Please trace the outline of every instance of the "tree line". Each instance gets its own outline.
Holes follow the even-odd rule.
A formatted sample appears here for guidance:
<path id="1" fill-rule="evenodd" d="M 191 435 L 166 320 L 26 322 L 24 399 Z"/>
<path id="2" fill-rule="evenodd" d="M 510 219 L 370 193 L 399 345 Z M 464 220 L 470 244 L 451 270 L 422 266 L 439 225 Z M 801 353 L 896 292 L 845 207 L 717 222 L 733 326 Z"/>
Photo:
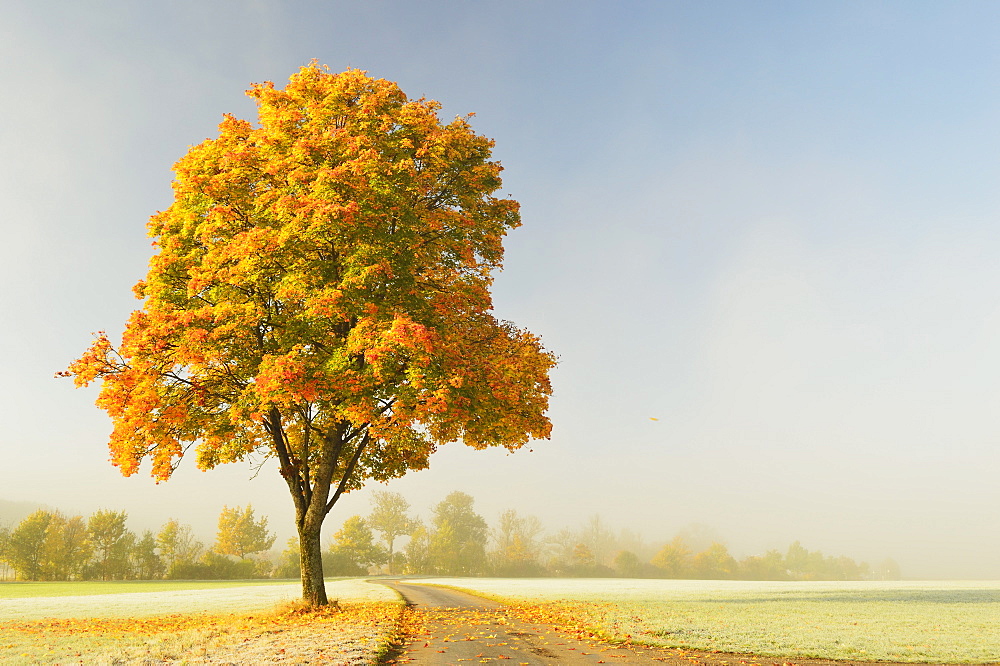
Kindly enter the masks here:
<path id="1" fill-rule="evenodd" d="M 0 563 L 19 580 L 43 580 L 53 581 L 86 580 L 215 579 L 241 579 L 270 577 L 274 567 L 262 554 L 273 546 L 275 536 L 268 530 L 266 517 L 256 518 L 250 505 L 244 508 L 224 507 L 220 515 L 216 542 L 209 548 L 195 538 L 191 527 L 173 519 L 166 522 L 157 533 L 147 529 L 139 536 L 127 527 L 127 513 L 123 511 L 100 510 L 85 519 L 80 515 L 68 517 L 59 512 L 40 509 L 33 512 L 12 529 L 0 527 Z"/>
<path id="2" fill-rule="evenodd" d="M 706 529 L 687 528 L 663 545 L 646 543 L 636 534 L 626 531 L 615 532 L 596 515 L 578 529 L 567 528 L 548 534 L 538 518 L 504 510 L 493 529 L 475 509 L 473 496 L 455 490 L 434 506 L 427 523 L 411 515 L 409 503 L 398 493 L 375 491 L 368 516 L 354 515 L 345 521 L 322 553 L 324 571 L 329 575 L 408 574 L 463 576 L 537 577 L 543 576 L 774 580 L 850 580 L 899 579 L 901 570 L 891 559 L 874 566 L 843 556 L 828 556 L 794 542 L 783 552 L 775 550 L 738 559 Z M 37 510 L 12 529 L 0 528 L 0 559 L 20 580 L 235 579 L 300 577 L 299 540 L 291 538 L 284 551 L 274 556 L 269 552 L 277 538 L 269 531 L 266 517 L 256 517 L 250 504 L 243 508 L 222 508 L 215 543 L 209 547 L 195 538 L 191 527 L 171 518 L 157 533 L 148 530 L 139 535 L 127 529 L 125 511 L 98 511 L 86 519 L 80 516 L 67 517 L 57 511 Z"/>
<path id="3" fill-rule="evenodd" d="M 901 570 L 892 559 L 873 567 L 845 556 L 827 556 L 819 551 L 810 551 L 796 541 L 784 552 L 774 550 L 737 560 L 722 543 L 703 530 L 687 529 L 662 546 L 645 543 L 636 533 L 613 531 L 596 515 L 578 529 L 563 529 L 548 535 L 538 517 L 521 515 L 512 509 L 502 512 L 493 530 L 474 509 L 474 498 L 456 490 L 435 506 L 428 524 L 409 515 L 409 504 L 398 493 L 374 492 L 371 514 L 347 519 L 324 554 L 324 570 L 333 575 L 360 575 L 371 573 L 446 575 L 609 577 L 776 580 L 840 580 L 899 579 Z M 297 558 L 291 541 L 278 568 L 283 576 L 294 577 Z M 395 548 L 399 537 L 410 537 L 403 549 Z"/>

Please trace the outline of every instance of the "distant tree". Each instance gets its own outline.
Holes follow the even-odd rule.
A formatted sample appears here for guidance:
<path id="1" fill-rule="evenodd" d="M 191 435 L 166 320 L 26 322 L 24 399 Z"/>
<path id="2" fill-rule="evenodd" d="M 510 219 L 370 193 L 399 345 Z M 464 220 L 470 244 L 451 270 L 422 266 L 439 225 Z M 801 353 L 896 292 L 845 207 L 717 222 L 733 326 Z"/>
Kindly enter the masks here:
<path id="1" fill-rule="evenodd" d="M 339 531 L 335 533 L 332 546 L 330 550 L 332 566 L 330 573 L 336 575 L 360 575 L 367 574 L 370 568 L 384 563 L 388 558 L 387 551 L 375 543 L 372 531 L 364 519 L 359 516 L 354 516 L 347 519 Z"/>
<path id="2" fill-rule="evenodd" d="M 810 552 L 798 541 L 794 541 L 788 548 L 785 555 L 784 562 L 785 567 L 791 577 L 800 580 L 808 577 L 810 566 Z"/>
<path id="3" fill-rule="evenodd" d="M 299 568 L 300 564 L 298 538 L 290 538 L 286 543 L 286 547 L 280 554 L 274 572 L 275 578 L 299 578 L 300 574 Z M 324 570 L 329 571 L 328 567 L 324 564 Z"/>
<path id="4" fill-rule="evenodd" d="M 66 565 L 63 558 L 64 551 L 62 541 L 64 535 L 63 526 L 66 522 L 65 516 L 58 512 L 50 512 L 39 554 L 39 580 L 67 580 Z"/>
<path id="5" fill-rule="evenodd" d="M 634 553 L 644 565 L 652 558 L 656 551 L 650 544 L 646 543 L 640 533 L 627 529 L 622 529 L 616 538 L 615 543 L 615 553 L 622 551 L 628 551 Z"/>
<path id="6" fill-rule="evenodd" d="M 130 554 L 131 568 L 135 578 L 142 580 L 149 580 L 162 578 L 166 571 L 165 563 L 157 552 L 157 541 L 151 530 L 146 530 L 134 545 Z"/>
<path id="7" fill-rule="evenodd" d="M 595 564 L 604 565 L 609 563 L 614 551 L 615 535 L 606 525 L 599 515 L 595 514 L 588 519 L 580 533 L 579 538 L 588 548 L 593 555 Z"/>
<path id="8" fill-rule="evenodd" d="M 897 562 L 891 558 L 887 558 L 881 562 L 876 570 L 876 575 L 879 580 L 901 580 L 901 569 Z"/>
<path id="9" fill-rule="evenodd" d="M 682 536 L 678 535 L 669 543 L 662 547 L 652 559 L 651 564 L 658 568 L 666 578 L 684 578 L 690 575 L 693 565 L 693 554 L 687 543 Z"/>
<path id="10" fill-rule="evenodd" d="M 7 543 L 5 559 L 15 571 L 16 575 L 23 580 L 39 580 L 44 572 L 44 544 L 46 537 L 46 530 L 54 515 L 48 511 L 39 509 L 25 518 L 11 531 Z"/>
<path id="11" fill-rule="evenodd" d="M 563 528 L 546 538 L 546 544 L 549 550 L 550 556 L 546 563 L 548 570 L 557 575 L 569 575 L 573 566 L 573 556 L 574 548 L 578 542 L 576 534 L 568 528 Z"/>
<path id="12" fill-rule="evenodd" d="M 581 542 L 574 545 L 572 561 L 577 573 L 584 575 L 589 573 L 596 563 L 596 560 L 592 551 L 586 543 Z"/>
<path id="13" fill-rule="evenodd" d="M 504 234 L 520 225 L 517 202 L 499 195 L 501 165 L 491 158 L 492 140 L 474 133 L 467 118 L 441 123 L 435 101 L 408 99 L 396 84 L 352 69 L 336 75 L 313 63 L 294 73 L 283 90 L 266 81 L 247 92 L 258 102 L 258 124 L 226 115 L 217 136 L 195 146 L 175 165 L 174 202 L 149 222 L 157 253 L 135 293 L 145 304 L 128 320 L 119 347 L 102 334 L 68 372 L 80 385 L 102 381 L 98 404 L 109 412 L 114 426 L 110 439 L 113 463 L 129 476 L 149 456 L 155 478 L 166 480 L 193 443 L 201 469 L 242 460 L 260 450 L 274 456 L 295 508 L 304 599 L 314 606 L 327 604 L 321 557 L 322 522 L 343 494 L 371 480 L 387 480 L 427 466 L 430 454 L 443 444 L 459 441 L 476 449 L 498 446 L 513 450 L 551 431 L 545 414 L 551 389 L 547 373 L 556 361 L 534 335 L 494 316 L 490 290 L 493 272 L 501 268 Z"/>
<path id="14" fill-rule="evenodd" d="M 418 520 L 416 526 L 411 533 L 405 549 L 405 572 L 411 574 L 420 574 L 433 573 L 430 555 L 430 534 L 426 526 Z"/>
<path id="15" fill-rule="evenodd" d="M 213 547 L 204 552 L 196 563 L 180 567 L 180 571 L 184 573 L 184 578 L 220 580 L 230 580 L 237 579 L 244 580 L 265 577 L 270 568 L 269 564 L 265 569 L 262 565 L 263 560 L 252 558 L 234 559 L 230 556 L 218 552 Z"/>
<path id="16" fill-rule="evenodd" d="M 204 550 L 204 545 L 194 537 L 190 525 L 181 524 L 175 519 L 170 519 L 161 529 L 156 538 L 159 553 L 163 561 L 169 578 L 184 578 L 176 569 L 195 563 L 201 556 Z"/>
<path id="17" fill-rule="evenodd" d="M 68 580 L 82 578 L 86 567 L 92 555 L 92 549 L 85 521 L 80 515 L 68 519 L 59 512 L 51 513 L 51 519 L 47 527 L 41 555 L 43 563 L 44 577 L 50 580 Z"/>
<path id="18" fill-rule="evenodd" d="M 469 575 L 480 573 L 485 569 L 486 561 L 485 547 L 488 539 L 488 527 L 486 521 L 473 510 L 474 500 L 470 495 L 455 490 L 434 508 L 432 521 L 434 527 L 429 546 L 431 562 L 437 572 L 449 575 Z"/>
<path id="19" fill-rule="evenodd" d="M 271 548 L 276 538 L 274 534 L 269 531 L 266 516 L 256 521 L 252 507 L 248 504 L 245 509 L 224 507 L 219 518 L 217 540 L 213 550 L 221 554 L 230 555 L 245 559 L 247 555 L 267 550 Z"/>
<path id="20" fill-rule="evenodd" d="M 373 530 L 380 533 L 382 540 L 386 547 L 390 575 L 394 573 L 395 540 L 400 536 L 409 535 L 417 525 L 417 521 L 407 515 L 409 510 L 409 504 L 401 494 L 387 491 L 374 491 L 372 497 L 372 510 L 365 522 Z"/>
<path id="21" fill-rule="evenodd" d="M 612 567 L 616 573 L 623 577 L 633 578 L 641 576 L 643 569 L 643 564 L 637 555 L 631 551 L 623 550 L 617 553 L 613 560 Z"/>
<path id="22" fill-rule="evenodd" d="M 862 580 L 866 574 L 867 565 L 863 566 L 847 556 L 829 557 L 829 566 L 831 574 L 833 580 Z"/>
<path id="23" fill-rule="evenodd" d="M 739 566 L 740 578 L 748 580 L 788 580 L 788 575 L 784 563 L 783 555 L 778 550 L 771 550 L 760 556 L 748 556 L 741 561 Z"/>
<path id="24" fill-rule="evenodd" d="M 87 522 L 88 539 L 93 549 L 93 559 L 91 565 L 94 576 L 103 580 L 109 580 L 126 578 L 129 574 L 129 556 L 137 538 L 126 526 L 127 514 L 123 511 L 100 510 L 91 515 Z"/>
<path id="25" fill-rule="evenodd" d="M 737 577 L 739 567 L 737 561 L 732 557 L 725 545 L 716 542 L 712 544 L 705 550 L 695 555 L 692 562 L 695 575 L 701 579 L 732 579 Z"/>
<path id="26" fill-rule="evenodd" d="M 533 516 L 519 516 L 515 510 L 509 508 L 500 514 L 497 529 L 493 531 L 494 549 L 492 553 L 493 567 L 496 574 L 502 576 L 537 576 L 543 571 L 538 561 L 540 554 L 540 536 L 543 529 L 540 520 Z"/>
<path id="27" fill-rule="evenodd" d="M 0 525 L 0 570 L 2 570 L 2 576 L 0 580 L 7 580 L 11 567 L 7 560 L 10 536 L 10 528 L 5 525 Z"/>
<path id="28" fill-rule="evenodd" d="M 710 526 L 700 523 L 692 523 L 687 525 L 678 532 L 676 536 L 680 538 L 694 554 L 708 549 L 712 544 L 723 540 L 716 530 Z"/>

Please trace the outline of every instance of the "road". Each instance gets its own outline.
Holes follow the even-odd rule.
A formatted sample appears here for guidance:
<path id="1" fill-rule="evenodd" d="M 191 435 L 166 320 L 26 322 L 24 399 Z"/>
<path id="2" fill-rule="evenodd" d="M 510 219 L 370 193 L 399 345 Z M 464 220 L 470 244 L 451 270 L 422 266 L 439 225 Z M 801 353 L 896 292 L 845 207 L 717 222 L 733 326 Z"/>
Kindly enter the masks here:
<path id="1" fill-rule="evenodd" d="M 717 660 L 676 650 L 659 650 L 620 646 L 578 639 L 547 626 L 520 621 L 498 603 L 466 593 L 407 582 L 406 581 L 379 581 L 399 592 L 411 607 L 407 617 L 407 640 L 382 663 L 389 664 L 414 664 L 445 665 L 499 662 L 512 665 L 591 664 L 710 664 L 739 663 L 722 659 Z"/>

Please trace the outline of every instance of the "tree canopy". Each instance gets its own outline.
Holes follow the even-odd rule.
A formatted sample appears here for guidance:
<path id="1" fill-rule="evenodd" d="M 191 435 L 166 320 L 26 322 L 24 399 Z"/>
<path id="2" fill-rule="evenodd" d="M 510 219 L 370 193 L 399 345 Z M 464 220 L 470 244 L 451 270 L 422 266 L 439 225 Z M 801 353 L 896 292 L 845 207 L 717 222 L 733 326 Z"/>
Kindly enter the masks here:
<path id="1" fill-rule="evenodd" d="M 156 249 L 146 278 L 133 289 L 144 305 L 129 317 L 119 346 L 103 333 L 67 371 L 79 385 L 102 381 L 98 404 L 112 416 L 111 460 L 126 475 L 134 474 L 146 458 L 156 480 L 167 480 L 191 446 L 203 470 L 257 453 L 275 458 L 294 502 L 301 549 L 304 598 L 315 604 L 325 603 L 318 534 L 323 520 L 342 493 L 425 466 L 436 446 L 459 440 L 477 449 L 496 445 L 515 450 L 533 438 L 548 438 L 549 371 L 556 361 L 536 336 L 494 316 L 489 288 L 502 260 L 504 234 L 520 224 L 517 201 L 493 195 L 501 187 L 500 164 L 490 159 L 493 141 L 473 132 L 467 117 L 441 123 L 436 101 L 408 99 L 396 84 L 355 70 L 334 74 L 314 63 L 295 72 L 283 90 L 266 81 L 247 91 L 258 104 L 259 125 L 226 114 L 216 137 L 196 145 L 175 165 L 174 202 L 147 225 Z"/>

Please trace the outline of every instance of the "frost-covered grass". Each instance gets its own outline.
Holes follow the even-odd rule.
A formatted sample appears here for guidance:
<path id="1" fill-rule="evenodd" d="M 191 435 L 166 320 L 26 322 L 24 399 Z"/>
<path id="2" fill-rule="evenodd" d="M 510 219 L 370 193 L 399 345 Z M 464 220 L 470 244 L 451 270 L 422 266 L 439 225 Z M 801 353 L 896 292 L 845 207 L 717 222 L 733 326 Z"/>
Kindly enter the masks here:
<path id="1" fill-rule="evenodd" d="M 0 664 L 129 663 L 261 663 L 279 661 L 306 663 L 369 664 L 394 637 L 403 604 L 391 589 L 359 579 L 341 579 L 326 582 L 329 597 L 340 601 L 340 609 L 329 608 L 314 612 L 303 612 L 291 601 L 301 595 L 299 583 L 289 583 L 186 589 L 156 589 L 156 584 L 131 588 L 152 591 L 0 599 Z M 58 585 L 52 585 L 55 594 L 62 594 Z"/>
<path id="2" fill-rule="evenodd" d="M 9 583 L 0 585 L 0 618 L 7 620 L 30 620 L 48 618 L 129 617 L 195 613 L 240 613 L 266 609 L 301 596 L 301 583 L 244 581 L 240 583 L 195 581 L 187 582 L 157 581 L 128 583 Z M 369 601 L 397 602 L 397 595 L 384 586 L 366 583 L 363 579 L 327 580 L 327 590 L 329 598 L 352 602 Z M 76 595 L 69 593 L 73 590 L 80 590 Z"/>
<path id="3" fill-rule="evenodd" d="M 797 582 L 695 581 L 605 579 L 462 579 L 427 579 L 419 582 L 457 587 L 502 599 L 542 607 L 571 621 L 588 626 L 613 639 L 626 639 L 661 646 L 696 648 L 772 656 L 808 656 L 838 659 L 955 662 L 1000 662 L 1000 581 Z"/>

